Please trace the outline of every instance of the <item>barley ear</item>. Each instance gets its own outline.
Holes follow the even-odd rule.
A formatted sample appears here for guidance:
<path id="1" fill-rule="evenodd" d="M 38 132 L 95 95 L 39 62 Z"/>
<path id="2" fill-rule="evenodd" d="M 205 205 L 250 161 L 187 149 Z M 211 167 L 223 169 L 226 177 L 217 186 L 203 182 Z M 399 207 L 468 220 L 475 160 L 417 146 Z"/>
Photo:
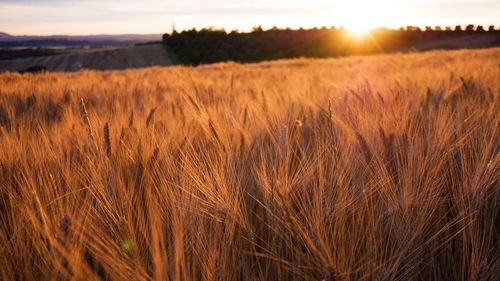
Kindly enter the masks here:
<path id="1" fill-rule="evenodd" d="M 109 128 L 109 124 L 106 122 L 104 126 L 103 133 L 104 131 L 104 149 L 108 157 L 111 157 L 112 150 L 111 147 L 110 135 Z"/>
<path id="2" fill-rule="evenodd" d="M 148 128 L 153 119 L 155 113 L 158 107 L 159 106 L 157 106 L 153 108 L 150 112 L 147 118 L 146 123 L 146 125 Z"/>

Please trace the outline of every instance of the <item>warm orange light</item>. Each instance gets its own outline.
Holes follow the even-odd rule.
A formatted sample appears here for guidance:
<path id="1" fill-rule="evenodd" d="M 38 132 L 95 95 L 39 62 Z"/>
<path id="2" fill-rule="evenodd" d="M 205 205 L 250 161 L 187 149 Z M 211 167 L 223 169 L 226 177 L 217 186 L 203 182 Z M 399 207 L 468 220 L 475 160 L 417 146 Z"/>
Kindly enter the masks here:
<path id="1" fill-rule="evenodd" d="M 370 26 L 360 25 L 355 25 L 347 27 L 348 30 L 353 36 L 358 37 L 363 37 L 369 34 L 369 32 L 371 28 Z"/>
<path id="2" fill-rule="evenodd" d="M 346 1 L 334 0 L 334 4 L 332 6 L 332 13 L 339 22 L 350 31 L 351 34 L 356 37 L 362 37 L 368 35 L 370 30 L 379 26 L 392 27 L 397 26 L 398 22 L 401 22 L 402 13 L 394 3 L 390 0 L 382 0 L 378 1 L 368 0 L 354 0 Z"/>

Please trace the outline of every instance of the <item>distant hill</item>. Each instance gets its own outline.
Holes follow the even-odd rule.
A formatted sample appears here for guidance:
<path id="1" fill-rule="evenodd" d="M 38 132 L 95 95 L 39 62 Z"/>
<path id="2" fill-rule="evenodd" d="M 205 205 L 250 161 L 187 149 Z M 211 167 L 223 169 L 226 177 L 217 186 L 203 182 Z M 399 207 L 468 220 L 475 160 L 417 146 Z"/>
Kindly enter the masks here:
<path id="1" fill-rule="evenodd" d="M 2 32 L 0 32 L 0 41 L 12 39 L 14 37 L 6 33 Z"/>
<path id="2" fill-rule="evenodd" d="M 0 60 L 0 72 L 7 70 L 15 71 L 19 71 L 36 68 L 42 68 L 51 71 L 75 71 L 83 69 L 114 70 L 155 66 L 167 66 L 172 64 L 164 48 L 161 44 L 150 44 L 152 45 L 135 46 L 113 47 L 86 50 L 84 49 L 74 49 L 70 51 L 61 53 L 60 54 L 7 60 Z M 45 48 L 39 51 L 47 51 Z"/>
<path id="3" fill-rule="evenodd" d="M 94 45 L 120 43 L 138 43 L 154 41 L 161 41 L 162 35 L 160 34 L 133 34 L 111 35 L 97 35 L 79 36 L 61 35 L 39 36 L 24 35 L 18 36 L 10 35 L 0 31 L 0 47 L 37 47 L 60 46 Z"/>

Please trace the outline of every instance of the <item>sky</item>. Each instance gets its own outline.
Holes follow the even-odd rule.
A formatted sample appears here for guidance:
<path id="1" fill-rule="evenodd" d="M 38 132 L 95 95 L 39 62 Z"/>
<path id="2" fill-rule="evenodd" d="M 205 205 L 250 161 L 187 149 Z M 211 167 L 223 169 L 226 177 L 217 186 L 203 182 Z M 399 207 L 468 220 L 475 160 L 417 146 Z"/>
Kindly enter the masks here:
<path id="1" fill-rule="evenodd" d="M 15 35 L 49 35 L 60 34 L 79 35 L 102 34 L 147 34 L 171 32 L 174 25 L 177 30 L 208 27 L 245 31 L 259 25 L 265 28 L 278 27 L 305 28 L 325 26 L 342 26 L 360 29 L 383 26 L 393 28 L 409 25 L 426 26 L 467 24 L 500 25 L 500 0 L 338 0 L 175 0 L 0 0 L 0 31 Z"/>

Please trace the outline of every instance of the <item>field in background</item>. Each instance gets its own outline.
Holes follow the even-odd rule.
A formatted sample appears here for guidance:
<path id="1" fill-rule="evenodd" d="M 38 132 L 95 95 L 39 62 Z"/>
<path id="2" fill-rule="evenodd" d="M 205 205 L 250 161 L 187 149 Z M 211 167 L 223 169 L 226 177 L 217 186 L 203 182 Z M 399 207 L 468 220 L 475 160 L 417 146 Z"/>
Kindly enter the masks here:
<path id="1" fill-rule="evenodd" d="M 483 50 L 443 51 L 318 60 L 294 60 L 245 65 L 222 64 L 193 68 L 186 67 L 154 68 L 120 71 L 30 74 L 0 73 L 0 258 L 0 280 L 416 280 L 500 280 L 500 229 L 499 148 L 500 48 Z"/>
<path id="2" fill-rule="evenodd" d="M 399 30 L 376 28 L 363 35 L 356 35 L 347 29 L 331 27 L 292 30 L 274 28 L 267 30 L 257 27 L 251 32 L 229 32 L 213 29 L 189 30 L 161 35 L 113 35 L 91 36 L 52 36 L 44 37 L 0 35 L 0 71 L 10 71 L 31 72 L 44 70 L 53 71 L 78 71 L 82 69 L 109 70 L 119 70 L 154 66 L 185 65 L 197 65 L 226 62 L 251 63 L 283 59 L 308 58 L 332 58 L 359 55 L 406 52 L 419 52 L 433 50 L 476 49 L 500 47 L 500 30 L 496 30 L 494 26 L 490 26 L 487 31 L 481 26 L 469 25 L 464 31 L 459 25 L 452 31 L 450 27 L 445 29 L 428 27 L 425 31 L 410 26 Z"/>
<path id="3" fill-rule="evenodd" d="M 46 55 L 38 57 L 24 58 L 5 60 L 0 60 L 0 72 L 8 70 L 15 71 L 20 71 L 35 67 L 43 67 L 50 71 L 77 71 L 81 69 L 112 70 L 120 70 L 132 68 L 141 68 L 153 66 L 170 66 L 172 63 L 165 50 L 161 44 L 153 44 L 149 45 L 116 46 L 97 48 L 71 48 L 58 50 L 60 53 L 53 55 Z"/>

